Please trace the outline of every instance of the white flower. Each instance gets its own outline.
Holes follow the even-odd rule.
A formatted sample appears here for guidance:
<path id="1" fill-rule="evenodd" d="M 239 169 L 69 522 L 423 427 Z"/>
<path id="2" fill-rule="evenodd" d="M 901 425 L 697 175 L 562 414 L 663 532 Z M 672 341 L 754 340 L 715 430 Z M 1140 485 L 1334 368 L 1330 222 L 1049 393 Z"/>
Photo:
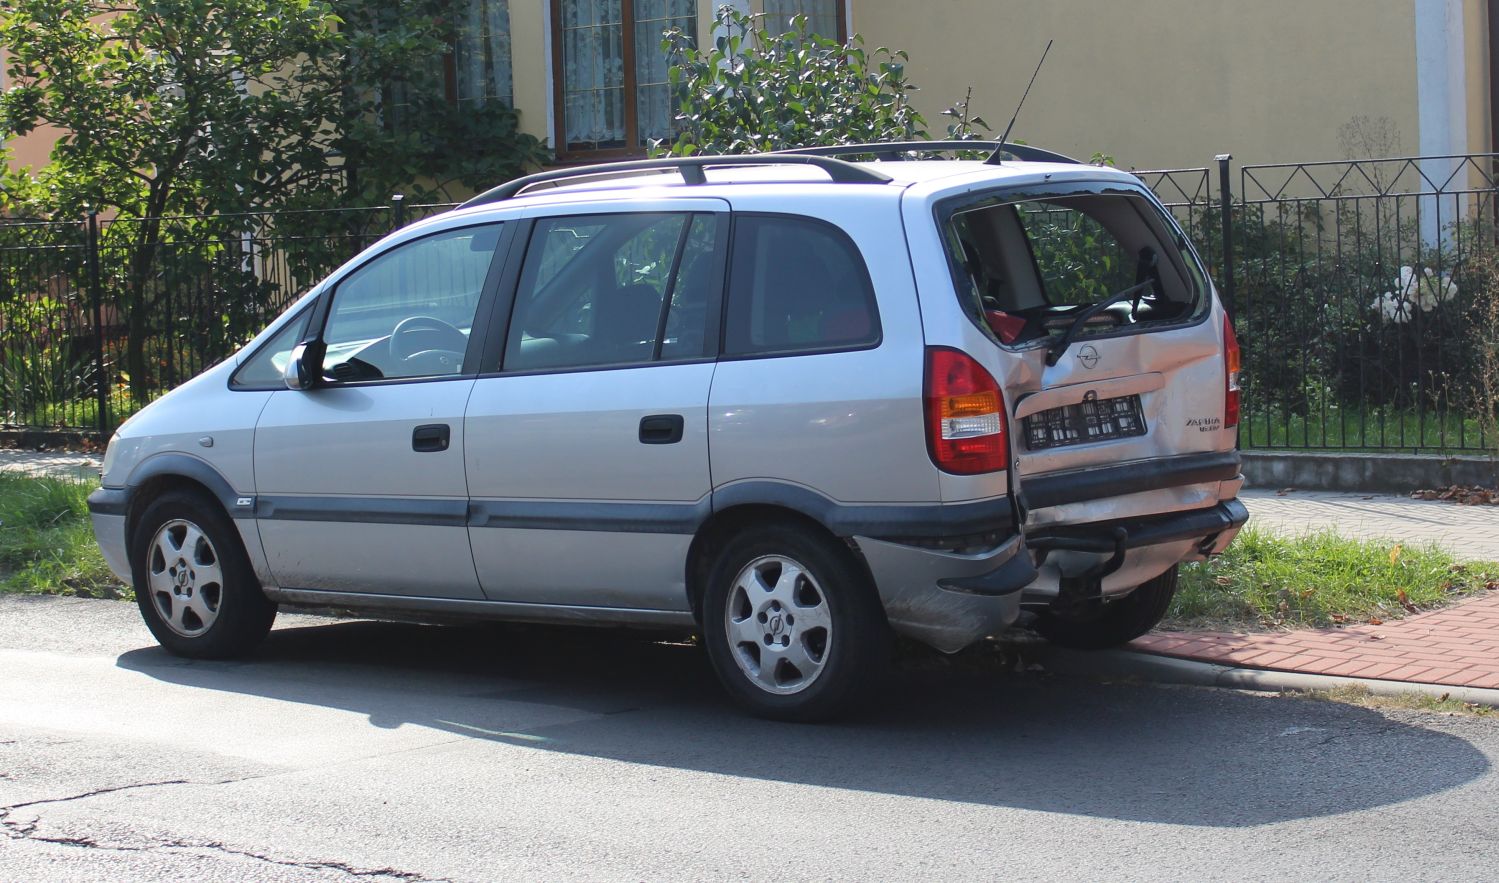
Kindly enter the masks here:
<path id="1" fill-rule="evenodd" d="M 1378 311 L 1385 320 L 1398 323 L 1403 323 L 1409 321 L 1414 308 L 1413 304 L 1395 292 L 1385 292 L 1371 302 L 1370 307 Z"/>
<path id="2" fill-rule="evenodd" d="M 1377 310 L 1386 321 L 1403 322 L 1410 321 L 1415 309 L 1431 312 L 1457 296 L 1458 288 L 1447 273 L 1439 275 L 1429 267 L 1418 271 L 1410 266 L 1402 266 L 1398 278 L 1393 281 L 1393 291 L 1387 291 L 1370 304 L 1371 309 Z"/>

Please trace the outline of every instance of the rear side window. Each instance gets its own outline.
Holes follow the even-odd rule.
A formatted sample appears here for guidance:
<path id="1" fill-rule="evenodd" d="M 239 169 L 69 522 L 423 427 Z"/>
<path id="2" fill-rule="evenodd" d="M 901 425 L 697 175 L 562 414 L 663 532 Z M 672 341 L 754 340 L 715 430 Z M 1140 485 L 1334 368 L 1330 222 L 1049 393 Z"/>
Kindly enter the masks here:
<path id="1" fill-rule="evenodd" d="M 735 220 L 725 334 L 725 353 L 731 355 L 807 352 L 860 348 L 877 344 L 881 335 L 870 275 L 857 248 L 844 232 L 827 223 L 804 218 L 769 215 L 740 215 Z"/>

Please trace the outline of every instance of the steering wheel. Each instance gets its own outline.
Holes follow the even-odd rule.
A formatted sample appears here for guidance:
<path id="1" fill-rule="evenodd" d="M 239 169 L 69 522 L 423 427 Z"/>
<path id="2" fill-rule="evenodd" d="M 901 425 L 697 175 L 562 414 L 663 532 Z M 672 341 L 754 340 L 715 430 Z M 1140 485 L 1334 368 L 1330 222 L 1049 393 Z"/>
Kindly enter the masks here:
<path id="1" fill-rule="evenodd" d="M 431 316 L 411 316 L 397 323 L 390 336 L 389 345 L 391 355 L 398 360 L 408 360 L 413 356 L 435 350 L 457 355 L 460 361 L 469 339 L 455 326 Z"/>

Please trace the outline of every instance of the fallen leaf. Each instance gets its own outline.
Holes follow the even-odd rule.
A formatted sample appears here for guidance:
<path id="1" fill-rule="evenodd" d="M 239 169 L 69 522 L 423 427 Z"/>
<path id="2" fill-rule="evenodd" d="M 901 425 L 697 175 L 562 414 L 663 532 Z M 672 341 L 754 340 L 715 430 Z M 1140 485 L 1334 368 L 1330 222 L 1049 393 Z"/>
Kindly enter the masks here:
<path id="1" fill-rule="evenodd" d="M 1372 625 L 1380 625 L 1384 624 L 1382 619 L 1375 617 L 1371 617 L 1368 622 Z"/>
<path id="2" fill-rule="evenodd" d="M 1277 491 L 1277 496 L 1284 496 L 1295 491 L 1295 487 L 1288 487 Z"/>
<path id="3" fill-rule="evenodd" d="M 1388 557 L 1390 565 L 1394 565 L 1397 561 L 1402 553 L 1403 546 L 1397 543 L 1391 550 Z"/>
<path id="4" fill-rule="evenodd" d="M 1409 601 L 1408 595 L 1404 589 L 1398 589 L 1396 595 L 1396 600 L 1403 608 L 1409 612 L 1417 612 L 1417 607 Z"/>

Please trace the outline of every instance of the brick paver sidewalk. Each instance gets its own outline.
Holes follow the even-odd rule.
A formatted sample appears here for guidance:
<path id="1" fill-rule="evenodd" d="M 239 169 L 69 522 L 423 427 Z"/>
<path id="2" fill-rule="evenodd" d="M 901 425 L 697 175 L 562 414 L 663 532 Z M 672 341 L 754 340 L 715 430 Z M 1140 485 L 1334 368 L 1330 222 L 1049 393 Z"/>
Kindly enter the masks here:
<path id="1" fill-rule="evenodd" d="M 1244 667 L 1350 677 L 1481 688 L 1499 689 L 1499 591 L 1488 592 L 1480 597 L 1443 609 L 1377 625 L 1362 625 L 1343 628 L 1248 634 L 1208 632 L 1155 632 L 1131 643 L 1131 648 L 1164 655 Z"/>
<path id="2" fill-rule="evenodd" d="M 1499 688 L 1499 591 L 1451 607 L 1381 624 L 1328 629 L 1244 634 L 1209 632 L 1155 632 L 1132 643 L 1131 648 L 1152 653 L 1240 667 L 1359 678 L 1481 688 Z M 1243 493 L 1254 527 L 1292 535 L 1328 529 L 1352 538 L 1440 546 L 1459 557 L 1474 560 L 1499 560 L 1499 506 L 1465 506 L 1441 501 L 1420 501 L 1397 496 L 1308 491 L 1277 492 L 1257 489 Z"/>

